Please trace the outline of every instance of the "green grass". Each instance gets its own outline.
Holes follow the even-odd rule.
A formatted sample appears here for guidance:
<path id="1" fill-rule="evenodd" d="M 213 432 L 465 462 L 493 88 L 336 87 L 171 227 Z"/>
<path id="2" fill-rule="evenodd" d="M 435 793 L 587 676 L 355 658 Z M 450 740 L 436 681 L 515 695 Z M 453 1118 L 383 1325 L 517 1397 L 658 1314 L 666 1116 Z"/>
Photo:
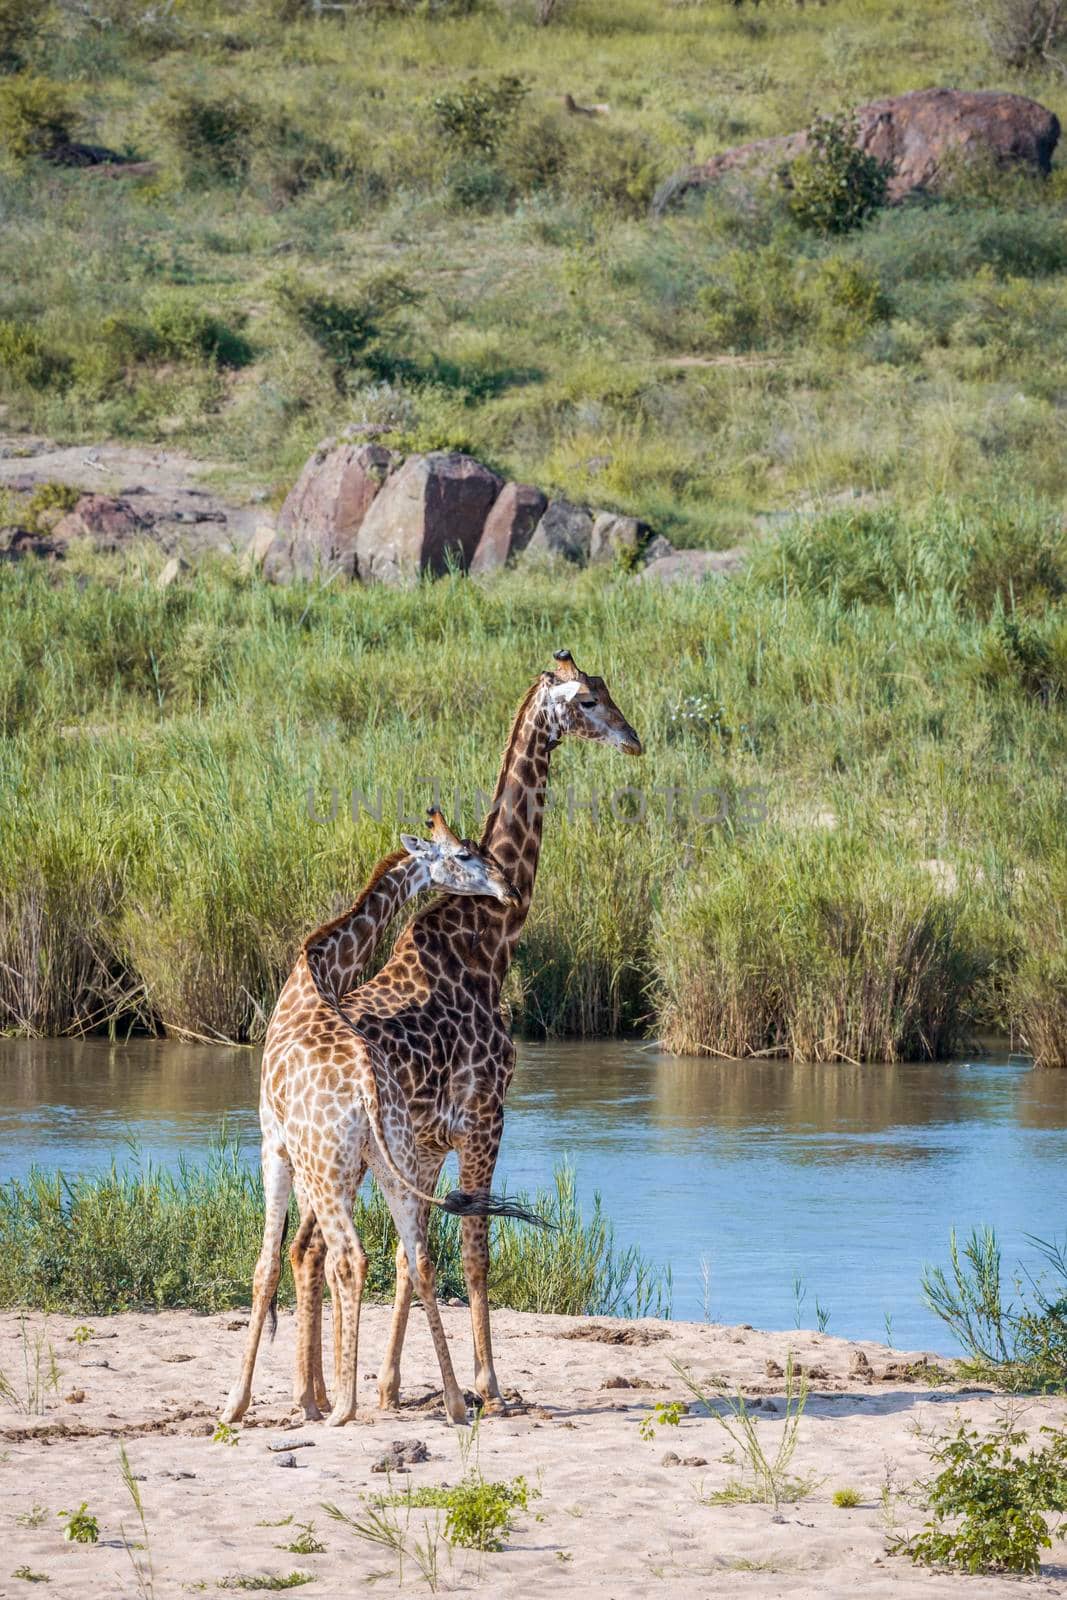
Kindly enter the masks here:
<path id="1" fill-rule="evenodd" d="M 152 559 L 88 563 L 92 582 L 24 567 L 0 567 L 0 784 L 0 1028 L 38 1034 L 136 1026 L 222 1039 L 259 1039 L 302 935 L 353 899 L 373 862 L 397 842 L 396 803 L 419 815 L 431 793 L 413 775 L 433 775 L 467 833 L 480 828 L 474 790 L 490 790 L 512 712 L 526 686 L 562 642 L 605 678 L 647 745 L 640 765 L 574 741 L 554 759 L 559 806 L 548 816 L 537 894 L 506 994 L 520 1031 L 588 1034 L 657 1028 L 674 1048 L 739 1055 L 780 1051 L 811 1059 L 935 1057 L 957 1051 L 975 1026 L 1013 1032 L 1049 1065 L 1067 1060 L 1063 923 L 1067 551 L 1056 509 L 1017 501 L 831 515 L 762 545 L 750 577 L 705 591 L 661 591 L 608 571 L 556 578 L 514 572 L 483 584 L 450 577 L 408 592 L 277 590 L 219 563 L 164 593 L 152 585 Z M 646 817 L 628 823 L 609 796 L 635 782 L 648 791 Z M 349 791 L 382 788 L 383 818 L 350 816 Z M 567 808 L 567 788 L 580 803 L 599 793 L 599 813 Z M 705 797 L 668 808 L 667 788 Z"/>
<path id="2" fill-rule="evenodd" d="M 140 1163 L 96 1177 L 34 1171 L 25 1182 L 15 1180 L 0 1188 L 0 1305 L 97 1314 L 147 1307 L 176 1307 L 210 1311 L 246 1304 L 262 1233 L 263 1199 L 259 1173 L 245 1166 L 237 1145 L 220 1144 L 205 1165 L 183 1164 L 174 1174 Z M 525 1229 L 503 1218 L 493 1224 L 489 1288 L 494 1303 L 516 1309 L 564 1314 L 651 1315 L 670 1313 L 670 1277 L 649 1266 L 637 1248 L 620 1248 L 596 1198 L 590 1216 L 581 1215 L 571 1171 L 560 1168 L 551 1193 L 537 1193 L 531 1203 L 553 1226 L 551 1231 Z M 375 1300 L 392 1299 L 396 1237 L 381 1194 L 371 1186 L 356 1205 L 356 1222 L 371 1261 L 366 1293 Z M 433 1211 L 430 1237 L 442 1297 L 464 1295 L 458 1220 Z M 282 1304 L 294 1303 L 287 1256 L 278 1292 Z"/>

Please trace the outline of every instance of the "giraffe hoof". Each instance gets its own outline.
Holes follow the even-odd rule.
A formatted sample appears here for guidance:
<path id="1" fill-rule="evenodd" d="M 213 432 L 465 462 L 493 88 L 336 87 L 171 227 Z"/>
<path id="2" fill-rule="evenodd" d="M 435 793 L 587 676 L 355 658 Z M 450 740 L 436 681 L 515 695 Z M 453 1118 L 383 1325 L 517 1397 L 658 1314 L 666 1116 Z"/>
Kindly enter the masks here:
<path id="1" fill-rule="evenodd" d="M 501 1396 L 486 1396 L 481 1398 L 480 1410 L 483 1415 L 502 1416 L 507 1416 L 509 1412 L 508 1405 Z"/>
<path id="2" fill-rule="evenodd" d="M 355 1409 L 349 1409 L 341 1407 L 335 1407 L 326 1419 L 326 1426 L 333 1427 L 339 1427 L 355 1419 L 356 1415 Z"/>
<path id="3" fill-rule="evenodd" d="M 394 1392 L 379 1392 L 378 1409 L 385 1411 L 394 1411 L 399 1409 L 400 1396 L 399 1388 Z"/>
<path id="4" fill-rule="evenodd" d="M 304 1403 L 298 1402 L 298 1408 L 303 1411 L 304 1420 L 309 1421 L 321 1421 L 324 1415 L 324 1411 L 317 1402 Z"/>

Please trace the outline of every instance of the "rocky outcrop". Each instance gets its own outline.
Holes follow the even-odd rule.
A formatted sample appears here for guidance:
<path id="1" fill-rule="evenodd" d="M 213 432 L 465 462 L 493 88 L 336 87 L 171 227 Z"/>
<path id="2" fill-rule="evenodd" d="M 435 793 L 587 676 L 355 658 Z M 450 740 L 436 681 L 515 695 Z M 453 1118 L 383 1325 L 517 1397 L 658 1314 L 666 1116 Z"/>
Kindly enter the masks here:
<path id="1" fill-rule="evenodd" d="M 128 500 L 110 495 L 86 494 L 81 496 L 73 509 L 56 522 L 51 534 L 55 540 L 64 544 L 77 539 L 88 539 L 99 551 L 112 552 L 123 549 L 136 539 L 148 535 L 152 527 L 152 520 L 135 510 Z"/>
<path id="2" fill-rule="evenodd" d="M 330 439 L 315 450 L 283 504 L 277 520 L 277 534 L 263 561 L 264 574 L 276 582 L 338 571 L 351 578 L 356 572 L 356 538 L 367 514 L 396 460 L 391 451 L 376 443 L 337 443 Z"/>
<path id="3" fill-rule="evenodd" d="M 894 202 L 916 193 L 935 191 L 945 176 L 964 162 L 989 159 L 1001 167 L 1017 166 L 1047 176 L 1061 129 L 1055 114 L 1033 100 L 1015 94 L 931 88 L 891 97 L 857 108 L 857 145 L 891 169 L 887 197 Z M 691 190 L 709 187 L 734 173 L 763 177 L 798 157 L 809 145 L 808 132 L 803 131 L 735 147 L 673 175 L 660 187 L 652 203 L 658 215 Z"/>
<path id="4" fill-rule="evenodd" d="M 737 548 L 724 551 L 712 551 L 695 549 L 675 550 L 650 561 L 639 574 L 640 581 L 647 583 L 673 584 L 682 583 L 698 583 L 714 576 L 727 576 L 739 570 L 743 564 L 744 552 Z"/>
<path id="5" fill-rule="evenodd" d="M 451 562 L 467 568 L 480 541 L 489 512 L 502 489 L 501 479 L 480 463 L 462 454 L 436 452 L 409 458 L 387 481 L 373 502 L 358 531 L 355 543 L 357 576 L 364 582 L 404 583 L 412 581 L 422 572 L 442 574 Z"/>
<path id="6" fill-rule="evenodd" d="M 589 560 L 592 541 L 594 517 L 589 509 L 558 498 L 549 503 L 527 547 L 530 555 L 554 556 L 582 566 Z"/>
<path id="7" fill-rule="evenodd" d="M 591 535 L 589 557 L 590 563 L 602 563 L 616 561 L 632 564 L 636 562 L 642 550 L 652 535 L 652 529 L 634 517 L 617 515 L 609 512 L 600 512 L 594 519 Z"/>
<path id="8" fill-rule="evenodd" d="M 534 486 L 510 482 L 505 485 L 490 511 L 470 564 L 470 571 L 474 574 L 492 571 L 502 567 L 525 550 L 548 504 L 546 496 Z"/>
<path id="9" fill-rule="evenodd" d="M 0 528 L 0 562 L 16 562 L 28 556 L 54 561 L 64 559 L 65 547 L 51 535 L 16 526 Z"/>

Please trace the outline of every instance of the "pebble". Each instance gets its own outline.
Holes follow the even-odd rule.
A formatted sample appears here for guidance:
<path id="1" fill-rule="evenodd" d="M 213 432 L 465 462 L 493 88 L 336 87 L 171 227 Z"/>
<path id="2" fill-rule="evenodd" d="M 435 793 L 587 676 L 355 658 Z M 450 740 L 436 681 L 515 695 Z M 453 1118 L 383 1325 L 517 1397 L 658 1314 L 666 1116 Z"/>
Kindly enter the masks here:
<path id="1" fill-rule="evenodd" d="M 291 1452 L 276 1456 L 275 1460 L 275 1464 L 280 1467 L 287 1468 L 296 1468 L 298 1464 L 295 1456 Z"/>
<path id="2" fill-rule="evenodd" d="M 273 1453 L 291 1451 L 303 1448 L 311 1448 L 315 1447 L 315 1441 L 310 1439 L 299 1439 L 294 1441 L 284 1440 L 268 1441 L 267 1449 Z"/>

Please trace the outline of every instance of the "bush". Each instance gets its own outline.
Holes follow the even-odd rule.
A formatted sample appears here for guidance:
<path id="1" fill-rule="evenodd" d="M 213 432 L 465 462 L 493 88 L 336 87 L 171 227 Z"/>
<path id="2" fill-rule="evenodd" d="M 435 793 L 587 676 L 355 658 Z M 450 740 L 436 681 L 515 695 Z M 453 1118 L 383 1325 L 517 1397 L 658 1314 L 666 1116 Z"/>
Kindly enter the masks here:
<path id="1" fill-rule="evenodd" d="M 831 341 L 845 343 L 860 336 L 876 323 L 885 320 L 890 314 L 891 307 L 877 275 L 862 263 L 831 257 L 820 264 L 810 285 L 809 295 L 819 328 Z"/>
<path id="2" fill-rule="evenodd" d="M 162 122 L 176 148 L 183 175 L 189 182 L 240 181 L 246 175 L 253 153 L 253 141 L 262 123 L 257 109 L 238 97 L 215 98 L 190 91 L 177 91 L 162 109 Z"/>
<path id="3" fill-rule="evenodd" d="M 528 91 L 521 79 L 512 75 L 505 75 L 492 85 L 473 79 L 459 91 L 437 96 L 432 103 L 437 128 L 447 143 L 464 154 L 476 154 L 490 158 L 495 155 L 505 132 L 514 121 L 520 106 Z"/>
<path id="4" fill-rule="evenodd" d="M 49 11 L 48 0 L 0 0 L 0 72 L 18 71 L 25 66 L 30 52 L 42 33 Z"/>
<path id="5" fill-rule="evenodd" d="M 20 162 L 35 156 L 48 156 L 58 147 L 72 141 L 75 113 L 69 93 L 65 86 L 40 75 L 20 73 L 0 83 L 0 142 L 10 158 Z"/>
<path id="6" fill-rule="evenodd" d="M 382 345 L 383 336 L 395 329 L 398 312 L 417 303 L 420 296 L 401 272 L 383 272 L 365 280 L 352 297 L 344 298 L 316 292 L 294 277 L 283 278 L 275 285 L 275 297 L 282 311 L 312 338 L 329 361 L 338 387 L 343 388 L 349 373 L 362 365 L 374 375 L 389 378 L 395 364 Z"/>
<path id="7" fill-rule="evenodd" d="M 808 130 L 809 148 L 794 160 L 783 177 L 790 212 L 803 227 L 825 235 L 849 232 L 858 227 L 885 202 L 890 170 L 857 146 L 858 126 L 854 115 L 817 118 Z"/>
<path id="8" fill-rule="evenodd" d="M 497 166 L 489 162 L 470 159 L 456 164 L 450 171 L 447 179 L 449 198 L 458 209 L 480 212 L 488 212 L 506 205 L 512 197 L 512 187 L 506 174 Z"/>
<path id="9" fill-rule="evenodd" d="M 600 119 L 583 120 L 584 125 L 567 154 L 563 177 L 565 188 L 573 197 L 635 217 L 643 216 L 651 203 L 658 179 L 657 156 L 651 144 L 641 135 L 602 125 Z"/>
<path id="10" fill-rule="evenodd" d="M 1027 1442 L 1027 1434 L 1014 1429 L 1006 1416 L 985 1438 L 962 1423 L 953 1436 L 936 1440 L 930 1456 L 943 1470 L 923 1488 L 933 1516 L 918 1535 L 897 1541 L 891 1548 L 896 1553 L 907 1553 L 917 1563 L 976 1573 L 1008 1572 L 1027 1574 L 1039 1572 L 1041 1550 L 1052 1547 L 1048 1524 L 1041 1512 L 1067 1510 L 1067 1433 L 1043 1427 L 1049 1443 L 1023 1457 L 1018 1448 Z"/>
<path id="11" fill-rule="evenodd" d="M 224 366 L 241 367 L 251 359 L 251 347 L 237 330 L 217 316 L 177 293 L 168 292 L 159 295 L 147 306 L 147 327 L 156 352 L 162 356 L 183 360 L 207 360 Z"/>
<path id="12" fill-rule="evenodd" d="M 712 347 L 733 350 L 757 349 L 789 336 L 805 326 L 812 313 L 811 302 L 801 291 L 794 257 L 781 246 L 771 244 L 755 250 L 731 250 L 716 263 L 712 280 L 700 293 L 699 304 L 706 317 L 707 337 Z"/>
<path id="13" fill-rule="evenodd" d="M 68 381 L 71 369 L 70 358 L 50 347 L 32 327 L 22 320 L 4 319 L 0 321 L 0 372 L 13 384 L 37 390 L 45 390 L 63 385 Z"/>
<path id="14" fill-rule="evenodd" d="M 1062 0 L 964 0 L 964 11 L 977 25 L 998 61 L 1009 67 L 1020 69 L 1043 63 L 1063 67 L 1060 52 L 1067 43 L 1067 4 Z"/>

